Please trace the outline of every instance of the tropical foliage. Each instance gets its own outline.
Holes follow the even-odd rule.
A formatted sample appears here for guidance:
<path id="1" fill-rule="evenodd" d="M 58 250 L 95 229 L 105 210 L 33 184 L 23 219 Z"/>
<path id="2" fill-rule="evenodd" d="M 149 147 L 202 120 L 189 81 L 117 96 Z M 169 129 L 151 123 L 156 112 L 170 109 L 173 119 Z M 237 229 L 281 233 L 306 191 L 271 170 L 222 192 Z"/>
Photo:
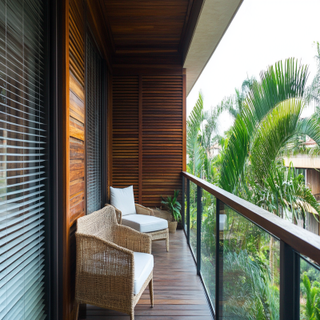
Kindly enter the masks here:
<path id="1" fill-rule="evenodd" d="M 305 99 L 308 103 L 312 101 L 318 106 L 320 106 L 320 44 L 319 42 L 315 42 L 316 50 L 316 54 L 315 58 L 317 63 L 317 72 L 311 84 L 311 85 L 306 88 L 305 97 Z"/>
<path id="2" fill-rule="evenodd" d="M 304 290 L 306 298 L 306 303 L 303 307 L 304 311 L 303 319 L 310 320 L 320 320 L 320 283 L 316 281 L 315 281 L 311 284 L 309 277 L 308 277 L 306 271 L 302 276 L 302 286 Z"/>
<path id="3" fill-rule="evenodd" d="M 314 155 L 320 152 L 320 106 L 310 118 L 302 118 L 301 113 L 310 101 L 320 102 L 320 49 L 317 43 L 317 52 L 319 57 L 318 72 L 311 85 L 307 88 L 308 67 L 299 64 L 297 60 L 291 59 L 277 63 L 260 73 L 260 80 L 246 79 L 240 89 L 236 90 L 234 95 L 223 100 L 219 106 L 209 113 L 203 111 L 203 98 L 200 93 L 197 102 L 189 117 L 187 124 L 187 135 L 188 171 L 277 215 L 293 222 L 301 221 L 305 224 L 306 212 L 320 213 L 320 207 L 310 190 L 305 184 L 305 177 L 292 166 L 286 167 L 282 158 L 290 153 L 299 152 L 310 152 L 304 145 L 306 135 L 311 138 L 318 144 L 313 150 Z M 223 244 L 224 273 L 228 276 L 224 280 L 224 305 L 231 318 L 240 319 L 279 319 L 279 254 L 276 240 L 265 232 L 226 207 L 227 227 Z M 215 229 L 216 203 L 214 197 L 203 191 L 202 201 L 203 209 L 201 232 L 201 247 L 203 278 L 210 293 L 214 298 L 215 292 L 214 271 L 215 259 Z M 318 286 L 317 282 L 308 283 L 306 274 L 301 285 L 304 289 L 302 299 L 306 301 L 306 307 L 301 311 L 304 319 L 318 319 L 319 303 Z M 196 249 L 196 188 L 190 187 L 191 212 L 190 233 L 191 248 Z M 234 117 L 234 124 L 224 137 L 217 136 L 218 116 L 226 110 Z M 220 150 L 219 155 L 212 155 L 209 148 L 218 143 Z"/>
<path id="4" fill-rule="evenodd" d="M 165 205 L 172 215 L 174 221 L 178 221 L 178 223 L 181 219 L 181 205 L 178 201 L 179 190 L 175 190 L 173 196 L 167 196 L 167 198 L 161 197 L 162 199 L 161 203 Z"/>
<path id="5" fill-rule="evenodd" d="M 307 77 L 307 68 L 303 66 L 299 66 L 296 60 L 290 59 L 284 63 L 279 62 L 264 72 L 261 72 L 261 82 L 255 82 L 252 87 L 245 100 L 242 113 L 238 115 L 232 128 L 227 148 L 221 169 L 220 184 L 223 189 L 235 193 L 241 186 L 248 162 L 254 158 L 253 169 L 261 179 L 266 173 L 271 163 L 279 151 L 279 148 L 294 134 L 301 111 L 302 98 Z M 258 155 L 258 159 L 248 156 L 252 154 Z M 266 145 L 259 142 L 262 137 Z M 270 150 L 273 154 L 269 155 Z"/>

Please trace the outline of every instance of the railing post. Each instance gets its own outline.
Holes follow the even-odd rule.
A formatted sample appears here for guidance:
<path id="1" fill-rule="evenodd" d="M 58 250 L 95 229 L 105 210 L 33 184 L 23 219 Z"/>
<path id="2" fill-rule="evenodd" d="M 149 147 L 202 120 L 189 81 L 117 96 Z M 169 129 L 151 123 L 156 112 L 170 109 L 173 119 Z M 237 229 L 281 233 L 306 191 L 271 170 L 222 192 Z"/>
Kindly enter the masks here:
<path id="1" fill-rule="evenodd" d="M 181 223 L 182 222 L 183 229 L 185 232 L 185 178 L 186 177 L 182 176 L 182 204 L 181 208 L 182 214 L 181 213 L 182 219 Z"/>
<path id="2" fill-rule="evenodd" d="M 220 237 L 219 228 L 220 220 L 219 216 L 220 208 L 220 201 L 217 197 L 216 200 L 216 295 L 215 316 L 215 320 L 218 320 L 220 316 Z"/>
<path id="3" fill-rule="evenodd" d="M 187 218 L 187 242 L 190 247 L 190 181 L 191 180 L 187 179 Z"/>
<path id="4" fill-rule="evenodd" d="M 284 241 L 280 240 L 280 320 L 296 320 L 300 319 L 300 309 L 299 311 L 300 303 L 300 259 L 297 253 L 287 244 Z"/>
<path id="5" fill-rule="evenodd" d="M 200 275 L 201 265 L 201 230 L 202 212 L 202 188 L 198 186 L 197 187 L 197 274 Z"/>

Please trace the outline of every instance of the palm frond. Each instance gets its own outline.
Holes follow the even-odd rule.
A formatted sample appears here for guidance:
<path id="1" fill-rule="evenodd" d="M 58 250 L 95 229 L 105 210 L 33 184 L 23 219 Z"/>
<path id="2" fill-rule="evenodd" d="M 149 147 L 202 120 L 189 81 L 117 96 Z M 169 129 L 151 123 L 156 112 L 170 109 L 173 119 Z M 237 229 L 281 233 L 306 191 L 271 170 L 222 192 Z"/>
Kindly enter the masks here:
<path id="1" fill-rule="evenodd" d="M 307 104 L 313 101 L 318 104 L 320 105 L 320 43 L 316 41 L 316 49 L 317 53 L 315 57 L 317 61 L 317 72 L 313 80 L 312 81 L 311 85 L 306 88 L 304 97 Z"/>
<path id="2" fill-rule="evenodd" d="M 303 95 L 307 78 L 307 67 L 299 65 L 296 59 L 289 59 L 282 63 L 281 61 L 268 68 L 268 70 L 260 74 L 261 81 L 253 83 L 251 89 L 248 94 L 240 116 L 236 118 L 233 128 L 232 128 L 228 146 L 225 152 L 225 158 L 222 165 L 221 172 L 220 185 L 227 191 L 233 192 L 237 186 L 243 174 L 246 162 L 248 158 L 252 144 L 255 139 L 255 136 L 260 123 L 272 110 L 282 102 L 288 99 L 293 98 L 302 97 Z"/>
<path id="3" fill-rule="evenodd" d="M 309 117 L 311 118 L 305 118 L 301 120 L 298 124 L 297 129 L 297 133 L 302 134 L 308 135 L 311 138 L 320 146 L 320 128 L 318 119 L 314 117 Z"/>
<path id="4" fill-rule="evenodd" d="M 204 119 L 203 110 L 203 98 L 201 93 L 200 91 L 199 96 L 199 97 L 193 109 L 188 118 L 187 123 L 187 152 L 192 159 L 194 152 L 193 148 L 195 145 L 195 141 L 197 141 L 201 123 Z"/>
<path id="5" fill-rule="evenodd" d="M 271 164 L 276 158 L 282 146 L 295 134 L 298 121 L 301 114 L 302 106 L 302 100 L 293 98 L 294 99 L 289 99 L 282 102 L 269 113 L 261 122 L 251 149 L 251 154 L 250 159 L 256 176 L 261 180 L 269 170 Z"/>

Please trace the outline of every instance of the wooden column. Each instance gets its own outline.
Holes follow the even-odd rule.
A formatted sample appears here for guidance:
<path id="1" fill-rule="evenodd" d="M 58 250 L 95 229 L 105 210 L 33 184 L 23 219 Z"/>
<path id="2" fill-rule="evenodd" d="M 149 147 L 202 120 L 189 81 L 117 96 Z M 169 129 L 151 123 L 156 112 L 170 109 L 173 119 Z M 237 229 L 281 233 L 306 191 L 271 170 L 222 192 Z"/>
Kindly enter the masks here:
<path id="1" fill-rule="evenodd" d="M 84 1 L 69 0 L 65 0 L 65 69 L 64 126 L 65 145 L 64 146 L 64 193 L 65 197 L 64 202 L 64 241 L 63 294 L 63 319 L 75 319 L 76 310 L 74 301 L 75 293 L 76 244 L 75 240 L 76 220 L 85 214 L 86 203 L 85 202 L 85 67 L 84 63 L 85 55 L 85 50 L 84 46 L 85 34 Z"/>

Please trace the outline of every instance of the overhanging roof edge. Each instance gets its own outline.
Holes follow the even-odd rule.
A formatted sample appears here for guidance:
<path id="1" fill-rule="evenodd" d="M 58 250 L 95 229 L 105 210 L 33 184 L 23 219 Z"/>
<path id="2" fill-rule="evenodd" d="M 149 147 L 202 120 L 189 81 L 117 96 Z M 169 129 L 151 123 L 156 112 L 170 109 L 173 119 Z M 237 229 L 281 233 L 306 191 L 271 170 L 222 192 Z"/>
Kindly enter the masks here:
<path id="1" fill-rule="evenodd" d="M 193 36 L 188 51 L 183 67 L 186 68 L 187 79 L 187 95 L 188 95 L 211 57 L 229 26 L 241 5 L 244 0 L 205 0 L 201 10 Z"/>

